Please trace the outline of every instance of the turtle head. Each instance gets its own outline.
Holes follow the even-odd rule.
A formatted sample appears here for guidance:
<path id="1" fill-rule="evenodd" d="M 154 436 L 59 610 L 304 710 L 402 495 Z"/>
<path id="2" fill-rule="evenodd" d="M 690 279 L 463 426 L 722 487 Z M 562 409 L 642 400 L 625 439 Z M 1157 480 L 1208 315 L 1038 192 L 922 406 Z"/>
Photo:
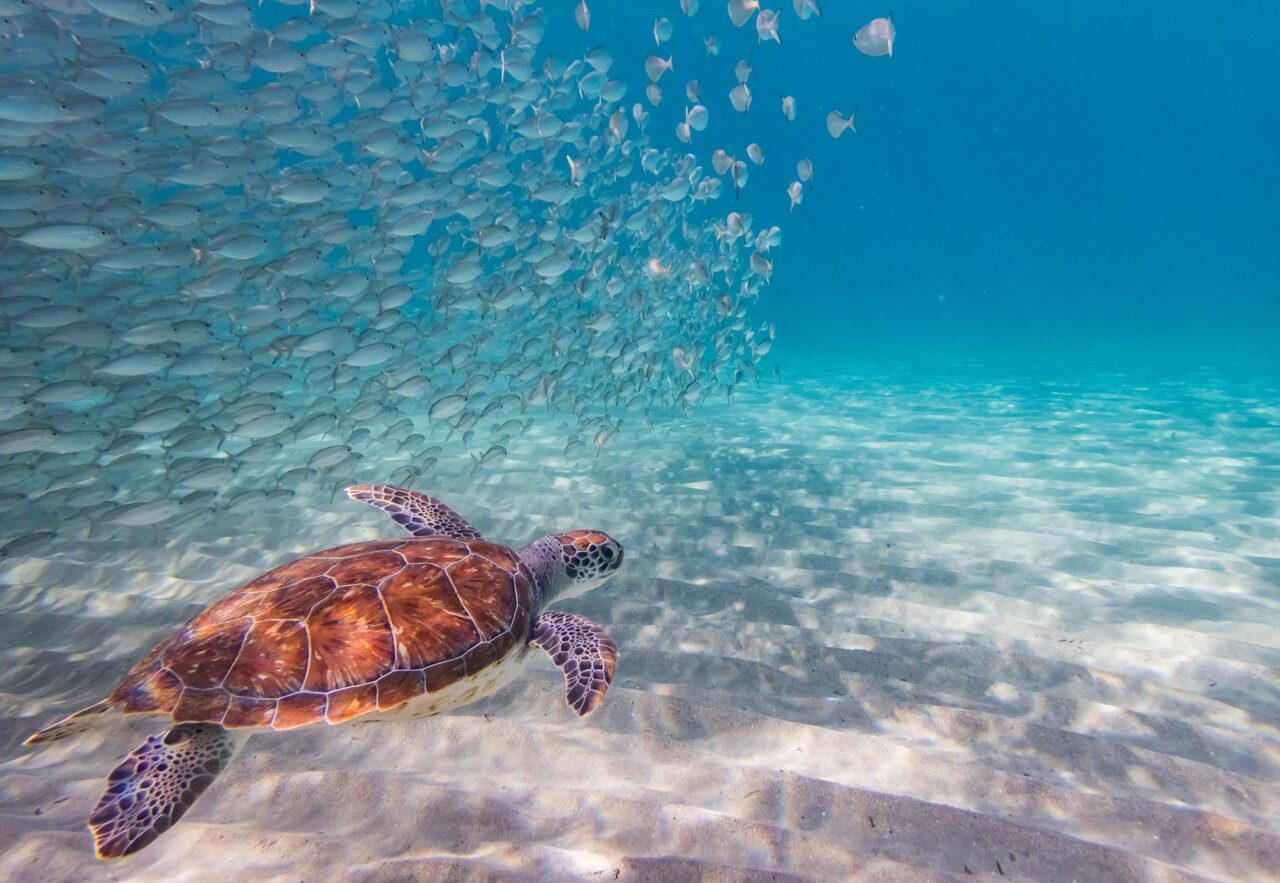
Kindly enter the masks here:
<path id="1" fill-rule="evenodd" d="M 619 569 L 623 560 L 623 549 L 620 543 L 609 535 L 600 530 L 578 530 L 544 537 L 524 549 L 521 554 L 539 576 L 539 581 L 547 595 L 547 601 L 578 596 L 599 586 Z"/>
<path id="2" fill-rule="evenodd" d="M 601 584 L 621 566 L 623 559 L 623 550 L 621 544 L 604 532 L 595 530 L 580 530 L 555 536 L 561 547 L 561 560 L 565 575 L 574 588 L 571 592 L 576 595 L 594 588 Z"/>

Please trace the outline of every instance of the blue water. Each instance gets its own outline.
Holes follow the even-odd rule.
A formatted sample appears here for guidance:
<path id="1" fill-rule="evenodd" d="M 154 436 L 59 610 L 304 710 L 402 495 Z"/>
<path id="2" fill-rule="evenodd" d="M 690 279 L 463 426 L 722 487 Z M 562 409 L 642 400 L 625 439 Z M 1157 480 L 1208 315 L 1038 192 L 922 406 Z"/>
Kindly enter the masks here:
<path id="1" fill-rule="evenodd" d="M 767 156 L 738 201 L 760 222 L 783 224 L 786 244 L 761 307 L 779 327 L 781 348 L 799 339 L 837 353 L 920 344 L 962 350 L 1019 342 L 1124 348 L 1145 337 L 1166 346 L 1269 346 L 1280 325 L 1280 230 L 1272 208 L 1280 197 L 1280 118 L 1270 111 L 1280 80 L 1266 36 L 1278 13 L 1262 4 L 1236 10 L 1195 2 L 1118 4 L 1088 1 L 1074 4 L 893 4 L 899 39 L 894 59 L 862 57 L 847 36 L 880 10 L 868 4 L 828 3 L 819 22 L 782 14 L 782 45 L 758 44 L 751 25 L 735 32 L 708 3 L 689 29 L 675 12 L 676 32 L 668 47 L 678 66 L 663 81 L 665 100 L 652 116 L 679 119 L 685 79 L 698 78 L 715 124 L 695 137 L 695 150 L 759 143 Z M 751 61 L 754 104 L 748 116 L 735 114 L 726 102 L 738 57 Z M 613 26 L 642 43 L 649 18 L 631 12 L 598 17 L 601 39 L 612 46 Z M 784 219 L 795 160 L 803 155 L 814 160 L 814 179 L 795 215 Z M 857 104 L 859 136 L 831 140 L 822 124 L 830 109 L 847 114 Z M 798 119 L 788 125 L 777 107 L 783 93 L 798 97 Z M 714 33 L 722 36 L 722 55 L 704 60 L 700 39 Z"/>
<path id="2" fill-rule="evenodd" d="M 392 127 L 413 145 L 447 110 L 428 88 L 446 69 L 430 61 L 420 83 L 396 69 L 395 40 L 439 17 L 435 3 L 173 5 L 176 25 L 130 25 L 69 0 L 61 7 L 0 6 L 5 88 L 79 101 L 77 78 L 115 43 L 154 67 L 148 82 L 96 114 L 23 130 L 0 94 L 0 157 L 45 161 L 34 177 L 0 183 L 0 878 L 78 880 L 101 874 L 84 823 L 114 763 L 163 723 L 150 718 L 36 749 L 19 746 L 34 730 L 106 695 L 150 648 L 235 587 L 317 548 L 402 535 L 395 523 L 346 499 L 345 485 L 393 480 L 446 501 L 488 538 L 515 547 L 571 527 L 609 530 L 626 548 L 626 566 L 605 586 L 560 606 L 595 621 L 619 646 L 617 678 L 591 717 L 568 710 L 561 675 L 539 652 L 507 688 L 447 715 L 360 726 L 258 732 L 186 818 L 154 845 L 109 867 L 128 880 L 199 876 L 221 860 L 230 878 L 725 879 L 1262 879 L 1280 866 L 1280 221 L 1280 70 L 1273 48 L 1280 7 L 1197 3 L 894 3 L 895 57 L 862 56 L 850 37 L 886 7 L 831 0 L 808 22 L 779 0 L 781 46 L 732 26 L 720 0 L 685 18 L 678 5 L 595 1 L 585 35 L 568 0 L 546 4 L 532 75 L 607 47 L 636 145 L 633 104 L 649 114 L 646 147 L 668 154 L 659 174 L 642 171 L 638 146 L 631 175 L 552 208 L 522 184 L 477 185 L 471 165 L 433 173 L 422 156 L 378 162 L 360 147 L 377 114 L 347 94 L 349 71 L 314 67 L 283 75 L 224 61 L 266 29 L 313 26 L 305 51 L 368 15 L 368 84 L 353 50 L 356 85 L 421 105 Z M 280 82 L 337 88 L 331 153 L 265 148 L 258 116 L 222 140 L 155 119 L 179 70 L 190 95 L 229 101 Z M 572 92 L 585 67 L 560 87 L 586 138 L 542 149 L 512 140 L 491 105 L 464 114 L 518 155 L 506 165 L 537 185 L 568 180 L 568 158 L 589 158 L 588 181 L 606 180 L 628 157 L 603 145 L 609 112 Z M 447 182 L 495 201 L 470 219 L 448 203 L 413 242 L 367 249 L 401 215 L 388 182 Z M 127 247 L 175 243 L 171 263 L 105 270 L 94 248 L 46 249 L 27 240 L 50 224 L 98 224 Z M 653 194 L 690 153 L 707 180 L 716 148 L 747 162 L 748 183 L 703 203 Z M 202 149 L 236 154 L 239 141 L 257 164 L 208 191 L 164 179 Z M 475 47 L 464 21 L 511 49 L 505 11 L 460 1 L 431 48 Z M 751 235 L 779 226 L 768 284 L 746 268 L 754 246 L 714 244 L 731 211 L 750 216 Z M 81 160 L 102 126 L 134 143 L 115 176 Z M 291 174 L 324 178 L 333 190 L 315 206 L 285 207 L 274 189 Z M 195 11 L 248 23 L 211 66 Z M 173 233 L 147 216 L 195 193 L 205 220 Z M 695 78 L 711 123 L 684 145 L 675 135 Z M 215 251 L 244 224 L 266 241 L 262 258 L 232 259 Z M 539 277 L 520 258 L 552 242 L 571 269 Z M 220 267 L 246 271 L 219 297 L 185 288 Z M 674 60 L 652 107 L 642 63 L 652 52 Z M 566 237 L 625 204 L 609 221 L 619 247 Z M 751 64 L 749 113 L 729 107 L 739 58 Z M 137 353 L 171 360 L 134 376 L 111 373 L 113 361 Z M 332 204 L 350 236 L 334 244 L 311 226 Z M 395 305 L 325 289 L 346 273 Z M 234 92 L 204 94 L 203 68 L 231 69 Z M 475 247 L 481 228 L 501 220 L 521 241 Z M 386 362 L 347 363 L 356 345 L 396 344 Z M 793 212 L 786 191 L 803 157 L 815 170 Z M 826 115 L 856 110 L 858 134 L 828 135 Z M 445 279 L 471 253 L 482 266 L 475 280 Z M 145 4 L 97 0 L 116 16 L 144 14 Z M 315 247 L 315 266 L 297 275 L 280 267 Z M 707 287 L 685 281 L 696 260 L 712 267 Z M 654 45 L 655 16 L 671 18 L 672 40 Z M 334 342 L 307 349 L 297 338 L 336 329 Z M 167 367 L 191 356 L 211 359 L 201 371 Z M 783 119 L 780 96 L 796 97 L 796 121 Z M 60 384 L 95 385 L 65 401 Z"/>

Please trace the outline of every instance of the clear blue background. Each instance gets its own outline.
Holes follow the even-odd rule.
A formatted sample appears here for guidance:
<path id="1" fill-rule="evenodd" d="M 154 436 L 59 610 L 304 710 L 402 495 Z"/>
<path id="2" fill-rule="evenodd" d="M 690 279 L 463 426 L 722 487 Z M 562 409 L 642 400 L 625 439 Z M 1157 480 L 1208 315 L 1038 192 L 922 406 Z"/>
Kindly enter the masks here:
<path id="1" fill-rule="evenodd" d="M 1275 57 L 1280 5 L 1173 2 L 941 2 L 893 4 L 898 39 L 895 59 L 862 57 L 850 41 L 859 26 L 888 8 L 825 0 L 822 20 L 800 21 L 782 0 L 781 45 L 758 45 L 753 24 L 734 30 L 720 1 L 709 0 L 691 21 L 680 14 L 677 3 L 620 8 L 599 0 L 588 36 L 572 28 L 571 5 L 549 12 L 555 41 L 609 45 L 632 87 L 625 101 L 643 100 L 642 57 L 655 48 L 649 33 L 657 13 L 672 18 L 676 36 L 658 52 L 675 58 L 675 74 L 663 77 L 664 102 L 651 110 L 656 141 L 680 148 L 670 132 L 683 113 L 685 80 L 699 78 L 712 123 L 692 144 L 705 166 L 716 146 L 745 158 L 745 144 L 757 140 L 767 153 L 737 204 L 761 225 L 781 224 L 784 234 L 773 283 L 762 299 L 759 315 L 778 323 L 780 351 L 818 344 L 831 351 L 925 343 L 960 350 L 1002 343 L 1175 347 L 1245 343 L 1264 347 L 1280 336 L 1280 61 Z M 739 57 L 752 61 L 755 102 L 746 118 L 733 112 L 727 97 Z M 814 185 L 791 218 L 784 190 L 801 155 L 814 160 Z M 859 136 L 832 140 L 825 130 L 826 113 L 859 105 Z M 787 125 L 780 111 L 780 94 L 796 95 L 800 118 Z M 719 58 L 705 58 L 701 37 L 718 33 L 724 48 Z"/>

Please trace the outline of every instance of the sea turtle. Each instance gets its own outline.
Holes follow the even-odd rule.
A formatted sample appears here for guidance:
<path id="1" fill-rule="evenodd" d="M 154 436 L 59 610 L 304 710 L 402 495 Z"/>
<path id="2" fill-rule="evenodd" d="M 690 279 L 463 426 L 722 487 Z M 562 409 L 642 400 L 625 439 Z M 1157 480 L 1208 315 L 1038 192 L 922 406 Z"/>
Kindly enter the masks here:
<path id="1" fill-rule="evenodd" d="M 433 714 L 463 705 L 496 691 L 516 674 L 532 646 L 540 647 L 565 674 L 567 703 L 581 716 L 597 708 L 616 670 L 616 646 L 600 626 L 574 614 L 547 610 L 548 605 L 595 588 L 620 568 L 622 545 L 600 530 L 581 530 L 546 536 L 517 551 L 482 539 L 472 526 L 436 499 L 386 484 L 348 487 L 348 497 L 384 510 L 413 537 L 356 543 L 310 554 L 259 576 L 203 611 L 136 664 L 107 698 L 36 732 L 25 744 L 48 744 L 125 714 L 167 715 L 174 725 L 142 742 L 108 777 L 106 788 L 89 820 L 99 858 L 121 857 L 141 849 L 174 824 L 229 762 L 250 728 L 286 729 L 323 722 L 334 725 L 360 716 Z"/>

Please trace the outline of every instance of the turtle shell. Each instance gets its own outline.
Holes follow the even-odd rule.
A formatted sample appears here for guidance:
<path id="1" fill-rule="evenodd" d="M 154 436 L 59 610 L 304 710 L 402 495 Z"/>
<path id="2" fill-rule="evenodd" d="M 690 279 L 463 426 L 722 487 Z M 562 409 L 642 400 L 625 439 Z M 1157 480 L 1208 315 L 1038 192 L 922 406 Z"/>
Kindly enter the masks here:
<path id="1" fill-rule="evenodd" d="M 254 579 L 199 614 L 132 668 L 109 698 L 127 713 L 167 713 L 177 722 L 210 722 L 230 728 L 257 727 L 289 728 L 323 721 L 335 724 L 372 711 L 386 711 L 483 670 L 529 639 L 533 574 L 509 548 L 483 541 L 434 538 L 408 538 L 347 545 L 305 556 Z"/>

